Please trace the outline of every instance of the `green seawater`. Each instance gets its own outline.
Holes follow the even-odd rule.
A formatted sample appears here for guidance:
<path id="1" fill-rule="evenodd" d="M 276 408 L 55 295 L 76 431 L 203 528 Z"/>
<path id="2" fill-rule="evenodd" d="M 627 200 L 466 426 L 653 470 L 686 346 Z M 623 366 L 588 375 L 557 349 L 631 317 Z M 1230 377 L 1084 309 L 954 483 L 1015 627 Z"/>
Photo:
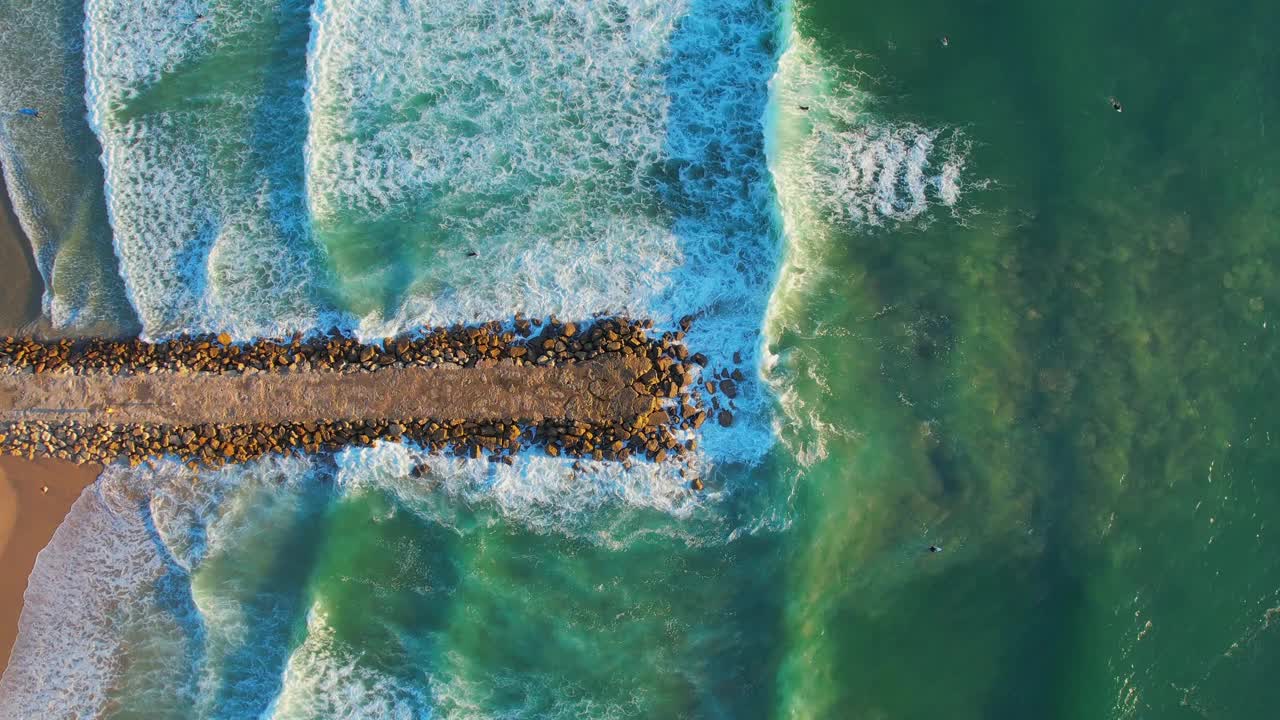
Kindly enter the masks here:
<path id="1" fill-rule="evenodd" d="M 1280 5 L 1260 2 L 808 2 L 744 8 L 781 16 L 779 37 L 746 44 L 780 55 L 765 143 L 786 244 L 759 342 L 777 442 L 757 465 L 723 463 L 707 476 L 707 499 L 674 509 L 596 469 L 556 476 L 545 458 L 523 458 L 512 472 L 388 447 L 191 476 L 182 467 L 108 472 L 71 515 L 32 576 L 50 613 L 31 617 L 57 655 L 29 632 L 0 688 L 17 689 L 34 667 L 37 705 L 114 718 L 849 718 L 853 720 L 1272 718 L 1280 698 L 1280 554 L 1273 549 L 1280 502 L 1275 321 L 1280 152 L 1267 127 L 1280 109 Z M 146 120 L 216 160 L 200 178 L 227 208 L 261 197 L 242 234 L 195 196 L 169 215 L 154 211 L 138 182 L 137 232 L 209 245 L 211 229 L 268 266 L 275 237 L 298 243 L 337 285 L 295 304 L 387 319 L 415 292 L 457 314 L 513 304 L 497 276 L 461 253 L 474 247 L 495 258 L 512 248 L 683 259 L 692 242 L 662 244 L 673 218 L 710 217 L 719 237 L 756 232 L 753 213 L 719 218 L 716 192 L 753 176 L 754 140 L 721 151 L 734 162 L 662 166 L 607 152 L 629 141 L 647 152 L 649 127 L 626 119 L 592 136 L 524 66 L 458 77 L 417 65 L 372 89 L 347 81 L 369 69 L 330 46 L 331 84 L 317 83 L 305 3 L 275 2 L 260 13 L 223 39 L 219 55 L 177 62 L 151 94 L 128 95 L 115 121 Z M 805 151 L 811 139 L 913 137 L 935 131 L 927 176 L 962 160 L 954 203 L 929 187 L 925 205 L 856 220 L 835 199 L 858 158 Z M 393 173 L 469 133 L 442 109 L 426 145 L 399 113 L 452 103 L 512 137 L 532 131 L 525 164 L 487 145 L 453 157 L 445 180 Z M 264 300 L 278 284 L 229 251 L 212 265 L 212 281 L 245 275 L 215 310 L 250 306 L 246 328 L 284 321 Z M 666 91 L 671 51 L 661 45 L 634 59 L 626 42 L 600 36 L 647 79 L 627 98 L 638 117 Z M 611 301 L 645 277 L 603 278 L 590 263 L 578 271 L 604 289 L 503 272 L 537 302 L 568 288 Z M 672 30 L 692 63 L 719 56 L 717 3 L 705 2 Z M 345 153 L 305 157 L 303 131 L 387 161 L 375 192 L 364 196 Z M 560 56 L 493 16 L 489 41 L 532 57 L 570 58 L 555 71 L 587 73 L 582 56 Z M 727 99 L 699 90 L 670 111 L 691 145 L 715 133 L 699 110 Z M 142 308 L 186 317 L 210 310 L 158 292 Z M 504 73 L 540 91 L 502 109 Z M 467 93 L 402 96 L 421 77 Z M 166 124 L 196 99 L 209 104 L 192 126 Z M 342 92 L 385 92 L 365 117 Z M 135 284 L 162 283 L 142 269 L 149 245 L 133 246 Z M 414 56 L 484 61 L 422 42 Z M 614 97 L 596 87 L 579 101 L 605 115 Z M 621 217 L 646 228 L 620 240 L 603 235 Z M 624 79 L 597 64 L 589 80 L 605 88 Z M 574 28 L 549 10 L 529 27 Z M 484 280 L 481 300 L 450 294 Z M 301 103 L 305 83 L 332 94 Z"/>
<path id="2" fill-rule="evenodd" d="M 824 422 L 852 433 L 831 439 L 825 459 L 807 471 L 794 531 L 780 541 L 788 578 L 775 712 L 786 717 L 930 718 L 1260 718 L 1275 715 L 1280 641 L 1274 624 L 1280 600 L 1280 563 L 1272 546 L 1280 496 L 1275 480 L 1275 355 L 1277 147 L 1266 126 L 1276 115 L 1277 50 L 1267 37 L 1279 14 L 1271 3 L 955 3 L 813 4 L 797 12 L 797 24 L 828 61 L 859 72 L 869 114 L 885 121 L 959 128 L 971 145 L 965 175 L 991 181 L 965 198 L 972 212 L 872 231 L 831 229 L 809 264 L 823 268 L 819 278 L 784 310 L 777 346 L 794 357 L 792 373 Z M 920 552 L 930 542 L 945 547 L 939 556 Z"/>

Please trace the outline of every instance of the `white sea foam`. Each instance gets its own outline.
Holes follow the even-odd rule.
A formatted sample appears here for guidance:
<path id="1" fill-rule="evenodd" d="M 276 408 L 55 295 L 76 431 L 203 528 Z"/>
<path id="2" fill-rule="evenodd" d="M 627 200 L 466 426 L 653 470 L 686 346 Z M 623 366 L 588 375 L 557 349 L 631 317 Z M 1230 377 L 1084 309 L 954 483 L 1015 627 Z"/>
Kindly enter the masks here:
<path id="1" fill-rule="evenodd" d="M 889 122 L 876 113 L 874 98 L 858 86 L 854 71 L 825 63 L 816 45 L 785 21 L 781 43 L 785 48 L 771 84 L 771 106 L 769 116 L 769 164 L 777 189 L 781 224 L 788 243 L 780 277 L 769 304 L 766 332 L 771 345 L 787 331 L 801 331 L 817 280 L 828 277 L 828 258 L 842 234 L 930 221 L 938 209 L 955 214 L 962 197 L 962 176 L 969 145 L 955 128 L 928 128 L 909 122 Z M 835 436 L 849 433 L 823 420 L 802 401 L 791 367 L 799 364 L 809 368 L 805 381 L 826 392 L 823 358 L 810 357 L 800 364 L 793 358 L 776 358 L 769 363 L 767 382 L 779 399 L 786 420 L 778 428 L 780 436 L 804 466 L 825 458 L 827 444 Z"/>
<path id="2" fill-rule="evenodd" d="M 952 128 L 926 128 L 911 122 L 881 120 L 874 109 L 874 98 L 860 88 L 850 70 L 825 63 L 812 41 L 791 29 L 772 85 L 774 137 L 770 160 L 784 213 L 794 226 L 802 222 L 807 235 L 821 230 L 821 225 L 873 226 L 919 220 L 935 203 L 950 208 L 960 200 L 962 172 L 968 148 L 959 130 Z"/>
<path id="3" fill-rule="evenodd" d="M 654 521 L 664 517 L 673 520 L 682 541 L 694 543 L 723 540 L 724 532 L 715 513 L 716 503 L 723 498 L 716 492 L 693 493 L 688 489 L 689 479 L 711 470 L 705 457 L 694 458 L 686 465 L 641 462 L 628 469 L 617 463 L 552 458 L 532 453 L 516 457 L 513 466 L 479 460 L 428 455 L 413 446 L 386 442 L 371 448 L 351 449 L 338 454 L 338 484 L 346 493 L 374 489 L 389 493 L 423 519 L 465 533 L 477 526 L 500 522 L 515 523 L 534 531 L 578 537 L 607 546 L 622 546 L 636 534 L 653 531 Z M 424 478 L 411 477 L 411 470 L 422 464 L 431 469 Z"/>
<path id="4" fill-rule="evenodd" d="M 303 200 L 301 169 L 304 13 L 299 3 L 242 7 L 216 13 L 199 0 L 91 0 L 86 4 L 87 96 L 92 124 L 102 144 L 108 207 L 123 276 L 147 336 L 216 330 L 247 336 L 310 328 L 333 321 L 315 301 L 319 271 Z M 299 39 L 291 60 L 272 45 L 291 32 Z M 232 74 L 224 70 L 230 59 L 265 64 Z M 211 22 L 196 22 L 200 13 L 214 13 Z"/>
<path id="5" fill-rule="evenodd" d="M 346 647 L 336 638 L 322 603 L 316 602 L 308 613 L 305 639 L 289 658 L 280 695 L 262 716 L 275 720 L 387 718 L 409 720 L 419 720 L 432 717 L 430 696 L 425 692 L 430 676 L 425 673 L 417 683 L 381 674 L 362 663 L 359 649 Z"/>

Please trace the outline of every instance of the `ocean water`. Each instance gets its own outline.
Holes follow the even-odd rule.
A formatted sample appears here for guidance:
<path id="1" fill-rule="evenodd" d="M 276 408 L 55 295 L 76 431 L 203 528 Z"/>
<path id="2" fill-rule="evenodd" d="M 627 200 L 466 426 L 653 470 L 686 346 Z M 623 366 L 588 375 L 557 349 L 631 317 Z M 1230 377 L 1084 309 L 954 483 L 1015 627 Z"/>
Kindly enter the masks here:
<path id="1" fill-rule="evenodd" d="M 0 683 L 0 717 L 349 718 L 1272 718 L 1280 696 L 1270 678 L 1280 666 L 1280 571 L 1271 530 L 1280 509 L 1274 402 L 1277 145 L 1268 138 L 1280 52 L 1269 39 L 1280 10 L 1265 2 L 907 2 L 889 5 L 741 0 L 438 3 L 415 0 L 0 3 L 0 54 L 38 61 L 0 69 L 0 100 L 59 109 L 41 125 L 4 114 L 0 146 L 11 193 L 51 283 L 45 310 L 70 330 L 108 315 L 148 337 L 216 329 L 247 337 L 345 327 L 371 339 L 423 325 L 551 313 L 580 321 L 602 311 L 652 317 L 664 329 L 693 314 L 689 344 L 726 368 L 737 351 L 748 375 L 732 428 L 705 428 L 691 467 L 618 466 L 523 455 L 511 466 L 429 456 L 399 444 L 196 473 L 174 463 L 110 469 L 81 497 L 35 567 L 13 656 Z M 53 219 L 74 215 L 99 243 L 75 242 Z M 101 279 L 101 290 L 56 280 L 68 267 Z M 690 471 L 708 482 L 703 494 L 686 490 Z"/>
<path id="2" fill-rule="evenodd" d="M 81 2 L 54 0 L 7 0 L 0 4 L 0 163 L 16 214 L 30 242 L 47 291 L 43 299 L 43 314 L 54 332 L 132 334 L 138 331 L 138 321 L 127 299 L 112 247 L 112 235 L 106 212 L 102 171 L 97 162 L 100 147 L 86 120 L 83 41 L 84 9 Z M 40 111 L 41 119 L 26 117 L 18 111 L 25 108 Z"/>

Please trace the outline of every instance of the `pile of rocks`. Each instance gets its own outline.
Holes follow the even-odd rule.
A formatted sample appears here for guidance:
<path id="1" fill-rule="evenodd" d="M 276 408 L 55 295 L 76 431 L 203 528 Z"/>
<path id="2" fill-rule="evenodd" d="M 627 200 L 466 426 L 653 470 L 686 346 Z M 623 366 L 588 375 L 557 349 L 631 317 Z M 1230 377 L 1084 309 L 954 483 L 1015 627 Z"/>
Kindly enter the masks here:
<path id="1" fill-rule="evenodd" d="M 513 453 L 536 445 L 549 455 L 627 462 L 641 458 L 659 462 L 681 458 L 697 447 L 692 432 L 713 415 L 724 427 L 733 423 L 732 413 L 714 397 L 708 407 L 697 382 L 709 360 L 701 354 L 690 354 L 682 341 L 692 319 L 682 319 L 679 330 L 650 338 L 651 322 L 607 317 L 581 329 L 572 323 L 532 321 L 517 316 L 512 331 L 495 324 L 427 331 L 411 338 L 389 338 L 379 345 L 363 344 L 334 332 L 319 338 L 237 344 L 226 336 L 181 338 L 159 343 L 91 340 L 48 343 L 7 337 L 0 342 L 0 365 L 12 372 L 104 373 L 305 371 L 362 372 L 387 367 L 481 366 L 502 361 L 543 366 L 582 362 L 613 353 L 646 358 L 648 369 L 637 378 L 630 390 L 654 400 L 650 411 L 618 422 L 586 422 L 571 418 L 534 422 L 519 419 L 391 418 L 376 420 L 327 419 L 321 422 L 231 425 L 166 425 L 23 421 L 0 422 L 0 452 L 27 457 L 46 456 L 81 463 L 108 463 L 120 459 L 136 465 L 150 458 L 169 455 L 196 465 L 215 466 L 250 460 L 266 454 L 321 453 L 383 441 L 408 441 L 430 450 L 511 464 Z M 718 371 L 706 388 L 735 398 L 741 371 Z"/>
<path id="2" fill-rule="evenodd" d="M 634 352 L 658 342 L 666 353 L 681 343 L 683 332 L 665 334 L 661 341 L 650 340 L 646 333 L 653 323 L 606 317 L 583 329 L 571 322 L 559 323 L 553 316 L 549 322 L 517 316 L 510 331 L 497 322 L 482 325 L 432 329 L 410 336 L 384 339 L 381 343 L 364 343 L 335 329 L 323 335 L 237 343 L 228 334 L 184 336 L 157 343 L 95 339 L 44 342 L 28 338 L 0 337 L 0 369 L 12 372 L 133 373 L 168 371 L 235 373 L 262 371 L 305 371 L 370 372 L 386 367 L 485 366 L 508 358 L 517 365 L 532 364 L 544 366 L 588 360 L 609 352 Z"/>
<path id="3" fill-rule="evenodd" d="M 135 466 L 151 458 L 174 456 L 194 466 L 214 467 L 251 460 L 267 454 L 289 455 L 327 453 L 353 446 L 370 446 L 377 442 L 411 442 L 430 451 L 512 464 L 514 454 L 532 446 L 542 445 L 548 455 L 628 462 L 635 456 L 660 462 L 680 457 L 697 446 L 695 440 L 678 441 L 672 427 L 654 424 L 651 418 L 632 425 L 607 425 L 569 421 L 546 421 L 534 424 L 511 421 L 425 420 L 328 421 L 312 423 L 171 426 L 163 425 L 90 425 L 77 422 L 51 423 L 36 420 L 0 423 L 0 453 L 25 457 L 51 457 L 78 463 L 107 464 L 121 459 Z"/>

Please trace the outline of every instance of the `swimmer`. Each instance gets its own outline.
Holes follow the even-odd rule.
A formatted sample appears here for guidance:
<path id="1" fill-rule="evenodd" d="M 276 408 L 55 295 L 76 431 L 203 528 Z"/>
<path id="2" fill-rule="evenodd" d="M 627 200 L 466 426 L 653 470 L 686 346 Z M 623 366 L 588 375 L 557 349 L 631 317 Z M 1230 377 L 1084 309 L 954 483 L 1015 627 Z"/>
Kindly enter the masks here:
<path id="1" fill-rule="evenodd" d="M 800 105 L 796 107 L 802 111 L 808 111 L 810 108 L 810 106 L 804 105 Z"/>
<path id="2" fill-rule="evenodd" d="M 1110 97 L 1109 101 L 1113 109 L 1117 112 L 1123 112 L 1123 107 L 1116 97 Z"/>
<path id="3" fill-rule="evenodd" d="M 931 553 L 937 553 L 942 552 L 943 548 L 937 545 L 930 545 L 927 550 Z"/>
<path id="4" fill-rule="evenodd" d="M 479 254 L 475 251 L 469 251 L 466 253 L 467 257 L 475 257 Z"/>
<path id="5" fill-rule="evenodd" d="M 940 39 L 940 43 L 942 47 L 949 47 L 949 36 L 943 35 Z"/>

